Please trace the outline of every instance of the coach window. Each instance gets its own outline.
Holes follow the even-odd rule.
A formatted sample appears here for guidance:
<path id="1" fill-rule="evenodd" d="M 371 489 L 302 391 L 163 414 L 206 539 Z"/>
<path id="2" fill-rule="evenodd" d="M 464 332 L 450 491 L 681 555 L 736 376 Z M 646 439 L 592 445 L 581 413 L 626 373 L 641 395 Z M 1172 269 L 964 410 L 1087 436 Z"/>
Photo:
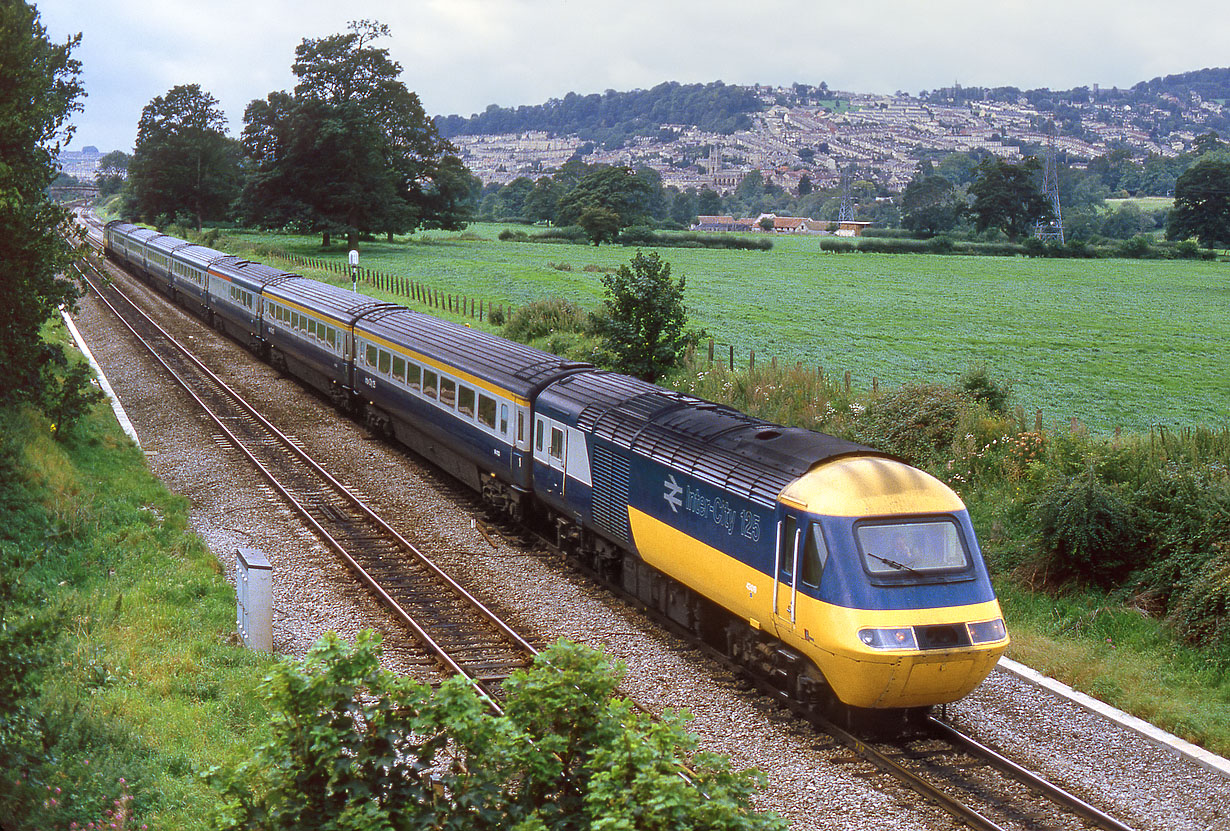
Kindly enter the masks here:
<path id="1" fill-rule="evenodd" d="M 460 413 L 470 418 L 474 417 L 475 411 L 475 391 L 471 388 L 464 385 L 460 385 L 458 393 L 458 409 Z"/>
<path id="2" fill-rule="evenodd" d="M 494 430 L 495 426 L 496 412 L 496 402 L 493 398 L 480 394 L 479 401 L 479 421 L 489 428 Z"/>
<path id="3" fill-rule="evenodd" d="M 556 459 L 562 460 L 564 449 L 564 433 L 562 429 L 553 426 L 551 430 L 551 436 L 549 452 L 550 456 Z"/>
<path id="4" fill-rule="evenodd" d="M 407 381 L 410 388 L 416 391 L 421 390 L 421 369 L 417 364 L 411 363 L 408 366 Z"/>
<path id="5" fill-rule="evenodd" d="M 813 523 L 810 528 L 805 540 L 800 576 L 803 583 L 813 587 L 818 587 L 827 558 L 827 549 L 819 523 Z"/>
<path id="6" fill-rule="evenodd" d="M 437 386 L 437 375 L 434 371 L 428 370 L 424 370 L 423 375 L 423 390 L 424 394 L 432 398 L 436 398 Z"/>
<path id="7" fill-rule="evenodd" d="M 536 445 L 537 451 L 541 452 L 543 450 L 544 442 L 544 421 L 540 419 L 537 421 L 536 430 Z"/>
<path id="8" fill-rule="evenodd" d="M 326 328 L 326 340 L 328 344 L 336 349 L 337 345 L 337 338 L 336 340 L 337 331 L 334 327 L 330 326 Z"/>
<path id="9" fill-rule="evenodd" d="M 386 375 L 390 374 L 391 362 L 391 355 L 388 351 L 380 350 L 379 353 L 379 361 L 378 370 L 381 374 Z"/>
<path id="10" fill-rule="evenodd" d="M 307 333 L 313 337 L 316 337 L 317 333 L 317 322 L 314 318 L 309 318 L 307 322 Z"/>
<path id="11" fill-rule="evenodd" d="M 517 440 L 519 443 L 524 441 L 525 437 L 524 433 L 525 421 L 525 412 L 522 410 L 518 410 L 517 417 Z"/>
<path id="12" fill-rule="evenodd" d="M 370 344 L 366 346 L 365 353 L 366 363 L 369 367 L 374 368 L 376 367 L 378 358 L 378 350 L 376 346 Z"/>
<path id="13" fill-rule="evenodd" d="M 441 377 L 440 382 L 440 402 L 450 407 L 454 406 L 456 399 L 456 382 L 449 378 L 445 377 Z"/>
<path id="14" fill-rule="evenodd" d="M 400 382 L 405 383 L 405 373 L 406 363 L 404 359 L 394 354 L 392 361 L 392 369 L 394 378 Z"/>

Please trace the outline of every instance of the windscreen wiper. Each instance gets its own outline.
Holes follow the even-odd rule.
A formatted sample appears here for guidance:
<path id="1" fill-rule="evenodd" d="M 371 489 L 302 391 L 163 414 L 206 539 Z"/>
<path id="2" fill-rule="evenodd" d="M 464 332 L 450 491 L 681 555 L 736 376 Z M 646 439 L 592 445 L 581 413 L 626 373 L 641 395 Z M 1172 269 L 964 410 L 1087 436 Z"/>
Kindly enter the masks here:
<path id="1" fill-rule="evenodd" d="M 905 571 L 918 576 L 922 576 L 921 572 L 904 564 L 895 561 L 875 554 L 870 552 L 864 552 L 869 556 L 895 569 Z"/>

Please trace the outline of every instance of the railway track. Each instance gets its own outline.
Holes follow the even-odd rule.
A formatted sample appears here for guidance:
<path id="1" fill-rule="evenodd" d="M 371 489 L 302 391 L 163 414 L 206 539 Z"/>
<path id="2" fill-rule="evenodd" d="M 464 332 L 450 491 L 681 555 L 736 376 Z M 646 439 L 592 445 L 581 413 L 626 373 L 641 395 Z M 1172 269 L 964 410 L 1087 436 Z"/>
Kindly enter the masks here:
<path id="1" fill-rule="evenodd" d="M 222 436 L 237 447 L 326 544 L 335 551 L 376 598 L 393 613 L 443 672 L 465 678 L 498 712 L 503 682 L 513 670 L 527 666 L 538 650 L 442 570 L 313 459 L 291 437 L 284 434 L 195 357 L 96 269 L 78 269 L 97 296 L 208 416 Z"/>
<path id="2" fill-rule="evenodd" d="M 405 625 L 444 671 L 463 675 L 498 711 L 501 681 L 514 669 L 527 664 L 536 651 L 440 570 L 303 452 L 294 439 L 281 434 L 130 301 L 102 296 L 119 292 L 91 281 L 94 290 L 185 390 L 206 411 L 228 441 L 236 445 L 367 586 Z M 758 678 L 753 681 L 775 701 L 795 711 L 854 753 L 838 762 L 865 762 L 946 811 L 964 825 L 980 829 L 1092 827 L 1128 831 L 1129 827 L 933 718 L 927 721 L 923 732 L 908 740 L 885 743 L 864 739 L 816 716 Z M 510 539 L 525 542 L 524 534 L 497 524 L 493 529 Z M 712 655 L 741 672 L 718 652 Z M 671 629 L 678 628 L 651 611 Z"/>
<path id="3" fill-rule="evenodd" d="M 1006 831 L 1010 829 L 1031 829 L 1096 828 L 1106 831 L 1131 831 L 1130 827 L 1083 800 L 933 716 L 921 721 L 918 734 L 885 742 L 867 741 L 815 715 L 809 720 L 855 754 L 842 760 L 849 763 L 867 762 L 940 807 L 967 826 L 984 831 Z"/>

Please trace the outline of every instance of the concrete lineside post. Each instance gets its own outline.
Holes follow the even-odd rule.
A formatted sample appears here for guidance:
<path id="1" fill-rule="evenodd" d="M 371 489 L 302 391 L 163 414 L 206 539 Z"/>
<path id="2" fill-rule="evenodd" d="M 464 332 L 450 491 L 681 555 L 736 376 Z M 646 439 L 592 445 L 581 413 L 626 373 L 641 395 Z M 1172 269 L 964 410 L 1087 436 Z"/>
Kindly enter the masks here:
<path id="1" fill-rule="evenodd" d="M 237 630 L 247 648 L 271 652 L 273 647 L 272 630 L 272 567 L 264 553 L 257 549 L 249 548 L 238 548 L 236 560 Z"/>

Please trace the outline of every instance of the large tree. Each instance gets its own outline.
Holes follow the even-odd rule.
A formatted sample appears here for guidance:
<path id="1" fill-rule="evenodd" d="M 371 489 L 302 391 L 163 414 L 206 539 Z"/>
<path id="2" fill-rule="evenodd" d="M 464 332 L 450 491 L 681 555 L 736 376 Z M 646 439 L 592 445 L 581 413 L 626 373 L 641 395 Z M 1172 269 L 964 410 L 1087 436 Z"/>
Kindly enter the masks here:
<path id="1" fill-rule="evenodd" d="M 931 236 L 951 230 L 957 222 L 959 206 L 955 188 L 947 178 L 937 175 L 922 175 L 911 180 L 901 197 L 902 226 L 920 235 Z"/>
<path id="2" fill-rule="evenodd" d="M 129 211 L 136 217 L 153 222 L 172 220 L 182 213 L 192 216 L 199 230 L 205 219 L 224 219 L 239 190 L 241 178 L 238 145 L 225 134 L 226 120 L 217 99 L 196 84 L 175 86 L 163 96 L 157 96 L 143 109 L 133 156 L 128 166 Z"/>
<path id="3" fill-rule="evenodd" d="M 1213 156 L 1199 161 L 1178 177 L 1175 188 L 1175 202 L 1168 219 L 1166 235 L 1170 239 L 1185 239 L 1193 236 L 1205 247 L 1230 247 L 1230 160 L 1222 156 Z"/>
<path id="4" fill-rule="evenodd" d="M 352 22 L 347 33 L 303 41 L 296 49 L 293 69 L 299 81 L 293 93 L 277 92 L 250 104 L 245 114 L 244 146 L 254 166 L 244 191 L 243 205 L 250 220 L 271 228 L 291 224 L 324 234 L 345 233 L 352 247 L 361 233 L 401 233 L 421 227 L 461 228 L 468 217 L 473 186 L 452 145 L 442 139 L 417 98 L 399 79 L 403 69 L 373 42 L 390 34 L 387 26 L 371 21 Z"/>
<path id="5" fill-rule="evenodd" d="M 1041 191 L 1038 181 L 1039 161 L 1032 157 L 1018 164 L 997 158 L 984 160 L 978 167 L 978 175 L 969 188 L 972 202 L 968 209 L 979 232 L 992 228 L 1000 228 L 1011 241 L 1015 241 L 1034 227 L 1038 222 L 1049 218 L 1050 206 Z"/>
<path id="6" fill-rule="evenodd" d="M 0 301 L 3 305 L 0 326 L 0 405 L 22 400 L 54 408 L 60 388 L 53 375 L 53 369 L 66 363 L 61 347 L 42 341 L 40 329 L 62 304 L 71 305 L 79 294 L 79 285 L 61 276 L 75 254 L 68 229 L 69 214 L 49 201 L 45 190 L 57 175 L 56 156 L 73 131 L 66 119 L 82 108 L 78 100 L 84 93 L 79 80 L 80 64 L 70 55 L 80 41 L 80 34 L 59 45 L 50 41 L 34 6 L 8 0 L 0 4 L 0 264 Z"/>
<path id="7" fill-rule="evenodd" d="M 97 171 L 95 178 L 101 197 L 107 197 L 120 191 L 127 176 L 128 166 L 131 160 L 131 155 L 120 150 L 116 150 L 106 154 L 99 159 Z"/>
<path id="8" fill-rule="evenodd" d="M 603 166 L 589 173 L 580 179 L 570 193 L 560 199 L 556 210 L 556 222 L 562 225 L 580 224 L 582 215 L 596 216 L 603 212 L 613 214 L 617 220 L 619 229 L 632 225 L 647 224 L 651 219 L 655 193 L 651 180 L 634 172 L 630 168 L 615 166 Z"/>

